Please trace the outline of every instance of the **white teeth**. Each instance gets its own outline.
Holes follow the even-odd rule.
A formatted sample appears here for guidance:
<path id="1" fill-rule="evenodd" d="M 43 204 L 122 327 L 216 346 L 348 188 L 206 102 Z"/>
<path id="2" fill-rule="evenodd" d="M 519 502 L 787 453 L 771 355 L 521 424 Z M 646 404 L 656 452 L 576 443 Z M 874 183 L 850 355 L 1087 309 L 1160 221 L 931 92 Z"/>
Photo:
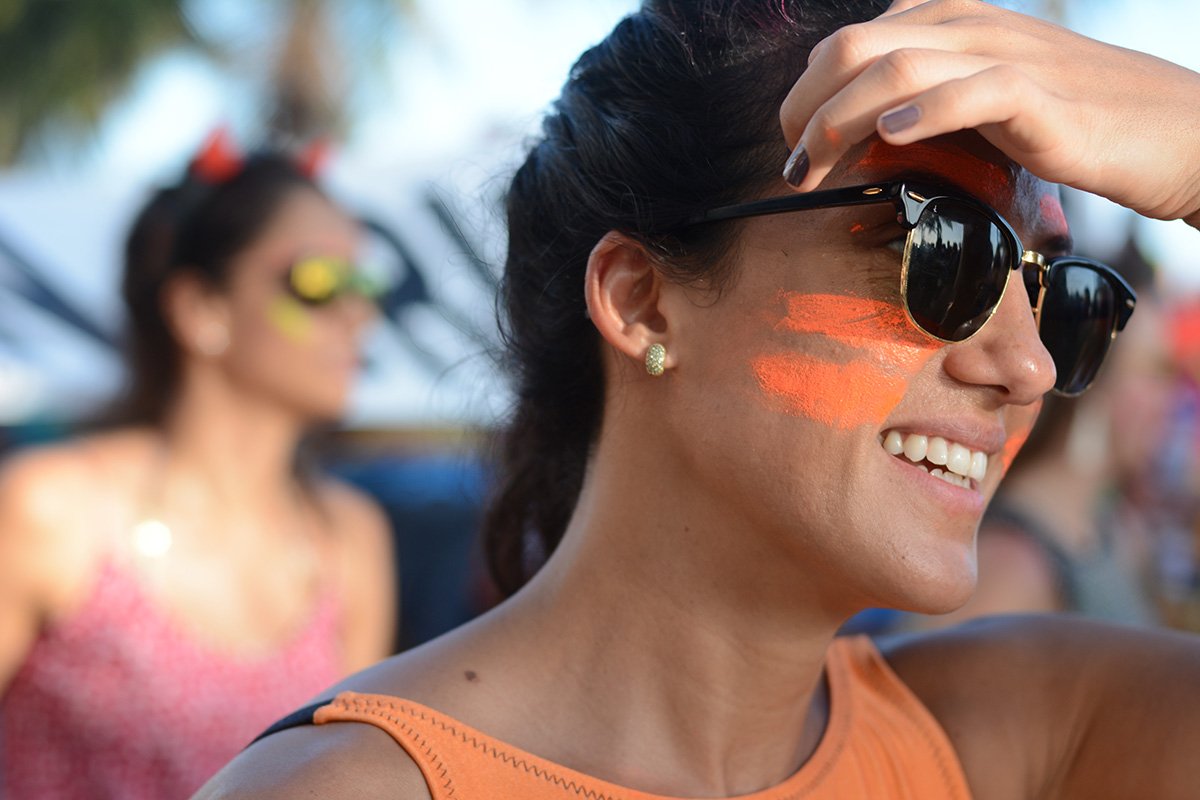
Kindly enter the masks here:
<path id="1" fill-rule="evenodd" d="M 986 475 L 988 463 L 988 458 L 986 454 L 980 451 L 976 451 L 972 453 L 970 470 L 967 476 L 975 480 L 982 480 Z"/>
<path id="2" fill-rule="evenodd" d="M 903 450 L 904 454 L 910 461 L 917 462 L 924 460 L 927 452 L 928 444 L 928 438 L 922 435 L 912 434 L 905 438 Z"/>
<path id="3" fill-rule="evenodd" d="M 958 476 L 950 472 L 944 472 L 934 469 L 930 474 L 934 475 L 947 483 L 964 488 L 969 488 L 969 480 L 961 476 Z"/>
<path id="4" fill-rule="evenodd" d="M 952 443 L 949 447 L 949 453 L 946 465 L 949 470 L 960 476 L 966 476 L 970 470 L 972 454 L 969 449 L 957 443 Z"/>
<path id="5" fill-rule="evenodd" d="M 921 434 L 904 434 L 892 429 L 881 441 L 882 447 L 893 456 L 902 455 L 916 466 L 949 483 L 967 488 L 971 488 L 971 481 L 981 481 L 986 477 L 988 465 L 988 455 L 980 451 L 973 451 L 965 446 L 938 436 L 929 437 Z M 946 467 L 930 469 L 929 464 Z"/>

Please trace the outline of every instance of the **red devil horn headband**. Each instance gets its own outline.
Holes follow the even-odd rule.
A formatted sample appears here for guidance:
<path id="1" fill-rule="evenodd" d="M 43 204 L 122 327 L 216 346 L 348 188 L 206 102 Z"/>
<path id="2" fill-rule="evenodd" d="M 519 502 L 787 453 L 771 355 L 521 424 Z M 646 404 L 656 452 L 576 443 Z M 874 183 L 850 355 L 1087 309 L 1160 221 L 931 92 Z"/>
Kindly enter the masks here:
<path id="1" fill-rule="evenodd" d="M 218 185 L 234 177 L 246 166 L 247 158 L 235 146 L 228 129 L 222 127 L 213 132 L 205 141 L 201 149 L 189 164 L 189 174 L 205 184 Z M 330 151 L 330 142 L 325 139 L 317 139 L 291 157 L 296 171 L 310 180 L 314 180 L 326 161 Z"/>
<path id="2" fill-rule="evenodd" d="M 245 159 L 235 148 L 228 130 L 220 127 L 210 135 L 189 166 L 189 171 L 196 177 L 208 183 L 218 184 L 236 175 L 244 165 Z"/>

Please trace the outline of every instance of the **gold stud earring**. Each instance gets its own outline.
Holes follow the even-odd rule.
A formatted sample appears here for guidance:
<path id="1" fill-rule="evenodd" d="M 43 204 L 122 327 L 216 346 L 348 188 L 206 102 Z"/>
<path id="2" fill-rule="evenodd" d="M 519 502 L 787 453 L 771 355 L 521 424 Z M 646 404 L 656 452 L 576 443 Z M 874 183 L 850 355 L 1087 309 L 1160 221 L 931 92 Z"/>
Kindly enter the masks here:
<path id="1" fill-rule="evenodd" d="M 665 365 L 666 349 L 661 343 L 654 343 L 648 348 L 645 358 L 645 367 L 648 374 L 655 377 L 661 376 L 665 370 Z"/>

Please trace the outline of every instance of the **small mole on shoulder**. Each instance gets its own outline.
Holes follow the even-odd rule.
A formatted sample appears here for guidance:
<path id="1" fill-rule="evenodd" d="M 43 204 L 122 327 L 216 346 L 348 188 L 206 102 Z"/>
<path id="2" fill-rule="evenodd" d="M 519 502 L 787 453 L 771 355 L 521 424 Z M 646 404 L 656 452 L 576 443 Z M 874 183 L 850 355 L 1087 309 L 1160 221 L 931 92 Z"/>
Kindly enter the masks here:
<path id="1" fill-rule="evenodd" d="M 476 672 L 470 670 L 464 671 L 464 677 L 470 682 L 475 682 L 478 680 L 478 676 Z"/>

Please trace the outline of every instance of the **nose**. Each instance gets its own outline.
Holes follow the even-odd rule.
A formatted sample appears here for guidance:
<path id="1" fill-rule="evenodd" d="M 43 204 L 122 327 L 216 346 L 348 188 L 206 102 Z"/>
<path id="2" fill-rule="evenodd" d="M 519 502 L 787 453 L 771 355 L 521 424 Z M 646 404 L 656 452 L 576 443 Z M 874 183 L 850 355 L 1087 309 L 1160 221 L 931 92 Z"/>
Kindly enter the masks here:
<path id="1" fill-rule="evenodd" d="M 1017 271 L 1009 273 L 1008 284 L 1001 302 L 992 317 L 976 335 L 967 341 L 950 345 L 945 348 L 944 370 L 954 379 L 964 383 L 991 387 L 1000 393 L 1005 403 L 1019 405 L 1033 404 L 1054 386 L 1056 378 L 1055 367 L 1050 355 L 1040 340 L 1027 292 L 1023 288 L 1021 273 Z"/>

